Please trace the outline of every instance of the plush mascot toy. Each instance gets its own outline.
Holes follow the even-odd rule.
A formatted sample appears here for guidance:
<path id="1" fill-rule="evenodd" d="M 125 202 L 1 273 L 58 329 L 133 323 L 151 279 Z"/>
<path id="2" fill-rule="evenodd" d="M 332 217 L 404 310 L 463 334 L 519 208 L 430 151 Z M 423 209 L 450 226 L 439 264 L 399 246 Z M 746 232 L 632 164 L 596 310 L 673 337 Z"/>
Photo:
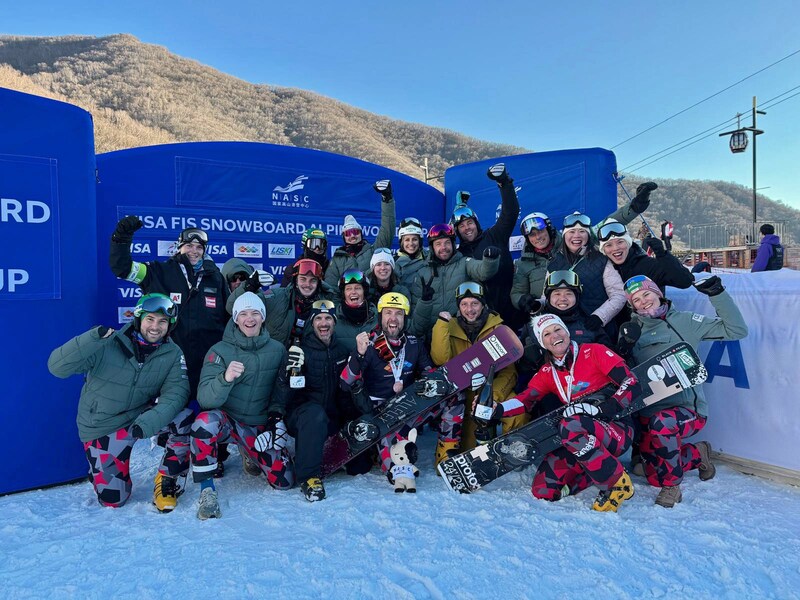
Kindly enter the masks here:
<path id="1" fill-rule="evenodd" d="M 388 473 L 390 483 L 394 483 L 394 489 L 395 493 L 416 493 L 416 484 L 415 480 L 420 471 L 415 465 L 418 453 L 415 442 L 417 438 L 417 429 L 411 429 L 406 440 L 396 442 L 390 449 L 390 455 L 392 462 Z"/>

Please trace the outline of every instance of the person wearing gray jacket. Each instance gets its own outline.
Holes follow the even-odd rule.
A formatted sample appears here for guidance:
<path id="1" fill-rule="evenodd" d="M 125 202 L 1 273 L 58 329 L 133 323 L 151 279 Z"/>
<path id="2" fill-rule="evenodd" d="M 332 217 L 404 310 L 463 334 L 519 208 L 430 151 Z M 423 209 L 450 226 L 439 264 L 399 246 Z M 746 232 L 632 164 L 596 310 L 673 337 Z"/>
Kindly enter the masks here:
<path id="1" fill-rule="evenodd" d="M 725 290 L 719 277 L 715 276 L 695 282 L 697 291 L 708 296 L 718 316 L 712 317 L 686 311 L 677 311 L 664 296 L 657 284 L 644 275 L 637 275 L 625 281 L 625 294 L 634 312 L 631 322 L 622 326 L 622 334 L 628 342 L 634 342 L 631 355 L 636 363 L 641 363 L 676 343 L 683 341 L 697 349 L 701 341 L 738 340 L 747 336 L 748 329 L 741 313 L 731 297 Z M 700 479 L 705 481 L 715 477 L 715 468 L 710 459 L 711 448 L 708 442 L 685 443 L 684 439 L 702 430 L 708 419 L 708 405 L 701 386 L 696 386 L 649 406 L 637 413 L 641 428 L 640 451 L 646 477 L 650 485 L 661 488 L 655 503 L 669 509 L 682 500 L 680 484 L 686 471 L 698 468 Z"/>
<path id="2" fill-rule="evenodd" d="M 363 237 L 363 232 L 362 228 L 353 215 L 346 215 L 343 226 L 342 235 L 344 244 L 335 251 L 325 272 L 324 281 L 331 287 L 337 287 L 341 277 L 348 269 L 356 269 L 366 273 L 370 267 L 370 262 L 375 248 L 390 247 L 394 236 L 396 220 L 395 205 L 390 180 L 382 180 L 375 183 L 373 187 L 381 196 L 381 223 L 374 244 L 368 243 Z"/>
<path id="3" fill-rule="evenodd" d="M 187 473 L 189 468 L 188 435 L 193 417 L 192 411 L 187 408 L 189 385 L 183 352 L 168 336 L 177 322 L 177 306 L 162 293 L 141 296 L 134 310 L 133 322 L 118 331 L 104 326 L 95 327 L 52 351 L 47 366 L 53 375 L 62 378 L 81 373 L 85 378 L 77 410 L 78 435 L 83 444 L 90 467 L 90 476 L 98 501 L 102 506 L 121 507 L 131 496 L 130 455 L 135 442 L 163 432 L 169 432 L 164 455 L 155 480 L 154 501 L 159 511 L 168 512 L 176 507 L 178 492 L 177 478 Z"/>

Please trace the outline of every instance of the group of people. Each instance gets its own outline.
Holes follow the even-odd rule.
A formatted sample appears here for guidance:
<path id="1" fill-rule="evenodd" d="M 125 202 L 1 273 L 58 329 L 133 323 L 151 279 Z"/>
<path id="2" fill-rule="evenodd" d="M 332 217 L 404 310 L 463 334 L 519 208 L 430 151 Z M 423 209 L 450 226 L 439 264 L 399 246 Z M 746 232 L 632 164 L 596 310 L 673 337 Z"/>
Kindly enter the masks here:
<path id="1" fill-rule="evenodd" d="M 633 445 L 634 470 L 661 490 L 656 503 L 669 507 L 680 501 L 683 472 L 698 468 L 702 480 L 715 475 L 708 444 L 684 442 L 704 426 L 708 413 L 702 390 L 694 388 L 619 422 L 612 417 L 634 399 L 639 385 L 629 368 L 678 340 L 739 339 L 748 333 L 741 315 L 716 276 L 697 282 L 658 239 L 648 239 L 652 257 L 633 241 L 625 226 L 647 209 L 656 183 L 642 183 L 632 201 L 596 225 L 579 211 L 565 217 L 561 230 L 541 211 L 523 216 L 520 226 L 525 248 L 515 263 L 508 249 L 520 211 L 512 177 L 501 162 L 487 170 L 500 192 L 501 208 L 497 222 L 484 229 L 462 191 L 450 222 L 433 225 L 426 234 L 418 218 L 403 218 L 397 230 L 399 250 L 390 251 L 397 219 L 391 182 L 383 179 L 373 185 L 381 201 L 381 226 L 373 244 L 352 215 L 344 217 L 343 244 L 328 259 L 327 236 L 319 229 L 307 229 L 302 238 L 303 254 L 287 270 L 279 286 L 241 259 L 231 259 L 220 269 L 204 255 L 209 236 L 199 228 L 181 231 L 175 256 L 165 261 L 134 262 L 129 247 L 142 222 L 135 215 L 121 218 L 111 238 L 110 263 L 114 274 L 142 288 L 132 321 L 117 331 L 104 325 L 91 329 L 53 351 L 48 364 L 53 375 L 87 374 L 76 417 L 97 498 L 103 506 L 121 507 L 131 495 L 130 454 L 135 441 L 155 436 L 166 449 L 155 479 L 153 501 L 160 512 L 173 511 L 189 470 L 201 490 L 197 515 L 202 519 L 222 516 L 216 487 L 231 443 L 238 445 L 244 471 L 281 490 L 298 486 L 309 502 L 326 498 L 322 474 L 325 441 L 341 429 L 352 430 L 408 386 L 423 386 L 435 369 L 506 323 L 515 328 L 526 343 L 525 359 L 496 373 L 492 386 L 494 410 L 489 422 L 475 420 L 473 402 L 480 388 L 442 397 L 433 408 L 346 465 L 348 474 L 360 474 L 379 467 L 390 480 L 409 473 L 409 465 L 393 465 L 391 448 L 400 442 L 413 460 L 416 429 L 427 424 L 438 436 L 434 462 L 475 447 L 477 426 L 508 432 L 552 408 L 565 407 L 560 425 L 562 446 L 540 464 L 533 479 L 533 496 L 553 501 L 593 485 L 601 490 L 592 508 L 613 512 L 633 494 L 633 484 L 619 457 Z M 718 311 L 716 319 L 679 311 L 664 296 L 666 286 L 688 288 L 694 283 Z"/>

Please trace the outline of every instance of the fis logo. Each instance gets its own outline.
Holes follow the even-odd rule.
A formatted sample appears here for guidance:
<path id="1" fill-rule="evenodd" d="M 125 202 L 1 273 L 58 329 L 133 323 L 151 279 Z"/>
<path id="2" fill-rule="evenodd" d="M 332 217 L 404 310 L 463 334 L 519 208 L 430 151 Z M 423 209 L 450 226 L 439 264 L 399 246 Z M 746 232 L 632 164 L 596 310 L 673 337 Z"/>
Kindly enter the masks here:
<path id="1" fill-rule="evenodd" d="M 252 243 L 236 242 L 234 245 L 234 257 L 245 258 L 263 258 L 263 245 L 260 243 Z"/>
<path id="2" fill-rule="evenodd" d="M 276 258 L 291 259 L 295 258 L 295 246 L 292 244 L 269 244 L 268 248 L 269 258 Z"/>

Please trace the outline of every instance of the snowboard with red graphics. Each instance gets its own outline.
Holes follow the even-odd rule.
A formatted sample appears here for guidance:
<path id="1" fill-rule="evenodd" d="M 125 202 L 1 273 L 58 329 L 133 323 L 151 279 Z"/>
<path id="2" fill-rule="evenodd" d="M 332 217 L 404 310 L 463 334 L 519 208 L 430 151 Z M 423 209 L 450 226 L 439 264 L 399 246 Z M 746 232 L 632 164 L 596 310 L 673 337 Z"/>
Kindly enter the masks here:
<path id="1" fill-rule="evenodd" d="M 438 465 L 438 470 L 449 489 L 462 493 L 471 493 L 507 473 L 520 467 L 539 464 L 546 455 L 561 446 L 561 439 L 558 432 L 564 406 L 553 411 L 513 431 L 498 437 L 467 452 L 447 458 Z M 643 388 L 643 393 L 632 401 L 628 409 L 617 414 L 614 418 L 622 418 L 691 387 L 702 384 L 707 378 L 707 371 L 693 348 L 682 341 L 631 369 Z"/>

